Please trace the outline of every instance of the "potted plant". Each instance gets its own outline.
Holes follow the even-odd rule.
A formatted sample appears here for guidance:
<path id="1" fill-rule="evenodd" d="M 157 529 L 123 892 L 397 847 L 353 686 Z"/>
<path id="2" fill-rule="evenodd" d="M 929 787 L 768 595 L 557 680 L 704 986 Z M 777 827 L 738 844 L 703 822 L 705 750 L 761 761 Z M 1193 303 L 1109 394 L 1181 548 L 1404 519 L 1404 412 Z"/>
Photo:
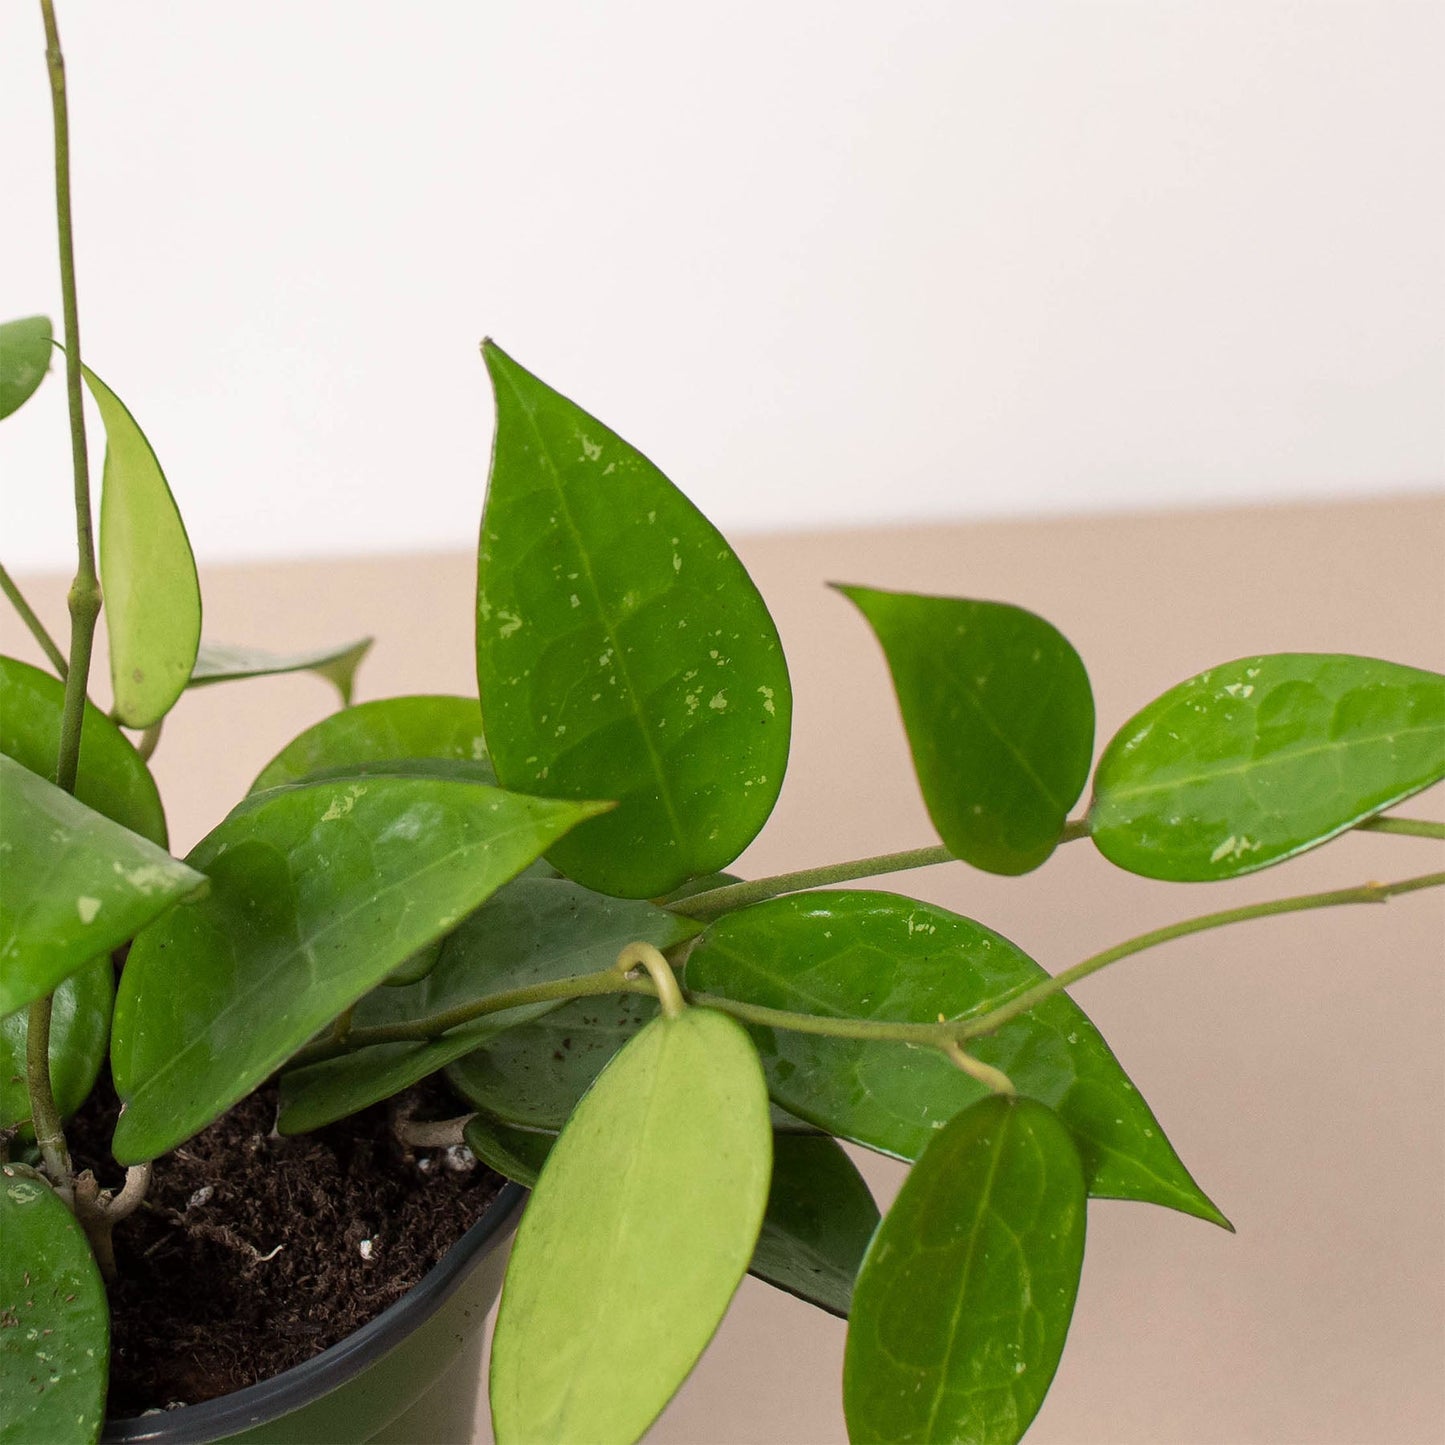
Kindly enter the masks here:
<path id="1" fill-rule="evenodd" d="M 944 860 L 1021 876 L 1073 841 L 1146 878 L 1208 883 L 1262 870 L 1355 828 L 1441 838 L 1445 827 L 1381 814 L 1445 775 L 1445 680 L 1404 663 L 1334 654 L 1272 654 L 1227 661 L 1149 701 L 1094 758 L 1094 703 L 1083 661 L 1048 621 L 1007 603 L 844 586 L 886 654 L 922 792 L 939 844 L 748 881 L 725 872 L 767 821 L 787 764 L 791 697 L 786 661 L 766 604 L 727 542 L 638 450 L 488 342 L 498 426 L 476 560 L 477 697 L 400 697 L 347 707 L 295 738 L 185 860 L 171 857 L 148 760 L 166 715 L 195 685 L 285 668 L 313 667 L 348 692 L 363 646 L 276 660 L 201 644 L 200 590 L 183 525 L 154 453 L 129 409 L 82 360 L 71 255 L 63 69 L 50 1 L 43 0 L 55 101 L 64 324 L 80 552 L 68 649 L 53 642 L 7 575 L 2 579 L 55 668 L 0 660 L 4 1189 L 0 1189 L 0 1440 L 95 1440 L 104 1427 L 112 1236 L 132 1228 L 177 1152 L 264 1089 L 275 1091 L 279 1134 L 300 1137 L 400 1099 L 386 1126 L 404 1146 L 459 1145 L 531 1194 L 508 1266 L 489 1377 L 498 1440 L 637 1440 L 687 1375 L 748 1270 L 850 1321 L 843 1395 L 852 1439 L 1016 1441 L 1026 1431 L 1054 1377 L 1078 1289 L 1089 1197 L 1135 1198 L 1227 1226 L 1068 987 L 1168 938 L 1289 912 L 1373 902 L 1445 883 L 1441 872 L 1204 912 L 1122 942 L 1052 977 L 986 923 L 865 884 L 873 877 Z M 396 1412 L 396 1378 L 437 1377 L 491 1297 L 519 1197 L 515 1188 L 401 1306 L 272 1385 L 261 1416 L 236 1396 L 111 1429 L 116 1438 L 366 1438 Z M 0 327 L 0 416 L 24 404 L 51 365 L 51 324 L 30 317 Z M 106 1066 L 122 1111 L 106 1125 L 116 1187 L 75 1166 L 69 1141 Z M 907 1183 L 882 1219 L 840 1140 L 911 1162 Z M 96 565 L 82 397 L 88 386 L 107 433 Z M 87 702 L 91 640 L 105 619 L 114 699 L 108 715 Z M 417 1121 L 409 1090 L 441 1076 L 459 1100 L 455 1119 Z M 442 1380 L 443 1403 L 471 1405 L 464 1387 Z"/>

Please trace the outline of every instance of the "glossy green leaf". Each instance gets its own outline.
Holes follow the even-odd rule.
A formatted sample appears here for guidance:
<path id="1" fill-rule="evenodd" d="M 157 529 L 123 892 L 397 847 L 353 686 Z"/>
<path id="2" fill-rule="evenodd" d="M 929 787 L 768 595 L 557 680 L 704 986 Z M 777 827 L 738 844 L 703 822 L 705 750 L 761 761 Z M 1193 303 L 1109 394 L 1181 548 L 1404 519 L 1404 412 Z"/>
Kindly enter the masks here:
<path id="1" fill-rule="evenodd" d="M 118 991 L 112 1041 L 112 1075 L 125 1106 L 114 1137 L 114 1155 L 122 1164 L 147 1161 L 186 1139 L 255 1087 L 311 1038 L 425 943 L 450 930 L 571 826 L 605 806 L 522 797 L 473 783 L 377 777 L 269 791 L 247 800 L 193 850 L 189 861 L 212 878 L 208 897 L 174 911 L 134 941 Z"/>
<path id="2" fill-rule="evenodd" d="M 860 1173 L 836 1141 L 823 1135 L 774 1133 L 773 1173 L 766 1214 L 750 1267 L 751 1272 L 782 1289 L 841 1317 L 848 1316 L 855 1279 L 879 1219 L 879 1211 Z"/>
<path id="3" fill-rule="evenodd" d="M 0 1016 L 7 1015 L 50 992 L 64 978 L 122 944 L 183 897 L 205 887 L 206 878 L 145 839 L 116 824 L 5 755 L 0 755 L 0 992 Z"/>
<path id="4" fill-rule="evenodd" d="M 621 896 L 658 897 L 695 875 L 713 872 L 735 859 L 766 820 L 781 786 L 788 750 L 792 695 L 776 629 L 749 576 L 719 533 L 646 457 L 488 343 L 484 349 L 496 396 L 497 432 L 479 550 L 477 660 L 488 740 L 499 778 L 509 787 L 556 796 L 618 798 L 618 810 L 570 836 L 549 856 L 557 868 L 589 886 Z"/>
<path id="5" fill-rule="evenodd" d="M 95 706 L 87 702 L 84 714 L 80 760 L 75 796 L 87 806 L 163 848 L 167 845 L 167 827 L 157 787 L 144 761 L 124 734 Z M 55 781 L 65 684 L 54 676 L 19 660 L 0 656 L 0 751 L 48 780 Z"/>
<path id="6" fill-rule="evenodd" d="M 69 1118 L 85 1100 L 95 1082 L 107 1050 L 114 993 L 114 972 L 110 957 L 100 958 L 65 979 L 53 993 L 49 1054 L 52 1094 L 62 1117 Z M 19 1010 L 0 1019 L 0 1130 L 30 1122 L 31 1107 L 26 1082 L 26 1043 L 28 1032 L 28 1010 Z"/>
<path id="7" fill-rule="evenodd" d="M 1083 1173 L 1069 1132 L 1049 1109 L 1031 1100 L 993 1097 L 956 1116 L 922 1154 L 879 1229 L 857 1281 L 844 1362 L 844 1404 L 850 1440 L 857 1445 L 1011 1444 L 1021 1439 L 1044 1400 L 1063 1349 L 1076 1297 L 1084 1252 L 1086 1201 Z"/>
<path id="8" fill-rule="evenodd" d="M 1069 642 L 1044 619 L 1013 605 L 840 586 L 864 614 L 881 643 L 891 671 L 919 782 L 931 818 L 948 850 L 974 866 L 1000 874 L 1019 875 L 1040 865 L 1057 846 L 1069 810 L 1088 780 L 1093 745 L 1094 705 L 1086 668 Z"/>
<path id="9" fill-rule="evenodd" d="M 973 1017 L 1046 978 L 1045 972 L 1012 943 L 978 923 L 929 904 L 882 892 L 839 890 L 780 898 L 725 916 L 709 927 L 689 956 L 685 971 L 686 988 L 807 1014 L 907 1022 Z M 1155 1202 L 1223 1225 L 1227 1222 L 1189 1176 L 1149 1108 L 1081 1008 L 1065 995 L 1057 995 L 971 1045 L 969 1052 L 1008 1075 L 1020 1091 L 1056 1109 L 1074 1133 L 1093 1195 Z M 915 1159 L 950 1118 L 986 1095 L 986 1089 L 931 1048 L 884 1042 L 864 1042 L 753 1028 L 774 1098 L 784 1107 L 828 1132 L 902 1159 Z"/>
<path id="10" fill-rule="evenodd" d="M 109 1351 L 109 1311 L 102 1280 L 83 1232 L 69 1209 L 38 1176 L 18 1163 L 0 1165 L 0 1445 L 88 1445 L 98 1439 L 104 1422 Z"/>
<path id="11" fill-rule="evenodd" d="M 161 719 L 188 685 L 197 656 L 201 625 L 201 600 L 193 555 L 178 509 L 151 445 L 121 400 L 87 366 L 82 372 L 100 411 L 107 438 L 100 511 L 99 554 L 116 716 L 126 726 L 145 729 Z"/>
<path id="12" fill-rule="evenodd" d="M 52 354 L 52 325 L 48 317 L 35 316 L 0 323 L 0 419 L 11 415 L 36 391 L 48 371 Z"/>
<path id="13" fill-rule="evenodd" d="M 491 1406 L 497 1445 L 588 1442 L 592 1445 L 625 1445 L 639 1439 L 687 1375 L 721 1319 L 748 1265 L 763 1217 L 769 1182 L 771 1144 L 765 1087 L 751 1043 L 732 1019 L 690 1007 L 677 1018 L 659 1017 L 628 1044 L 590 1090 L 550 1154 L 519 1228 L 504 1286 L 491 1360 Z"/>
<path id="14" fill-rule="evenodd" d="M 607 898 L 564 879 L 529 873 L 500 890 L 444 939 L 436 965 L 412 986 L 380 988 L 360 1000 L 353 1016 L 353 1030 L 413 1023 L 497 993 L 609 968 L 625 944 L 640 940 L 664 949 L 695 935 L 697 925 L 643 902 Z M 384 1099 L 464 1055 L 505 1030 L 548 1013 L 558 1004 L 546 1001 L 483 1016 L 431 1042 L 381 1044 L 283 1074 L 278 1126 L 283 1133 L 305 1132 Z"/>
<path id="15" fill-rule="evenodd" d="M 1092 837 L 1102 853 L 1118 866 L 1146 876 L 1177 881 L 1213 881 L 1256 871 L 1309 849 L 1445 777 L 1445 676 L 1372 658 L 1325 654 L 1279 654 L 1241 659 L 1203 673 L 1173 688 L 1133 717 L 1110 742 L 1099 763 L 1089 818 Z"/>
<path id="16" fill-rule="evenodd" d="M 357 669 L 373 644 L 371 637 L 338 647 L 319 649 L 295 654 L 279 655 L 261 649 L 206 642 L 200 643 L 190 680 L 191 686 L 303 671 L 315 672 L 338 688 L 343 705 L 350 704 Z"/>
<path id="17" fill-rule="evenodd" d="M 444 759 L 485 765 L 487 758 L 480 708 L 475 698 L 418 695 L 384 699 L 351 706 L 329 716 L 302 732 L 267 764 L 250 788 L 253 793 L 283 784 L 297 782 L 323 771 L 403 759 Z"/>
<path id="18" fill-rule="evenodd" d="M 749 1267 L 751 1274 L 835 1315 L 846 1318 L 855 1277 L 879 1219 L 878 1209 L 860 1174 L 837 1143 L 824 1135 L 778 1132 L 774 1110 L 773 1169 L 765 1215 Z M 465 1125 L 464 1140 L 475 1156 L 501 1175 L 532 1188 L 557 1136 L 553 1131 L 516 1126 L 479 1111 Z"/>

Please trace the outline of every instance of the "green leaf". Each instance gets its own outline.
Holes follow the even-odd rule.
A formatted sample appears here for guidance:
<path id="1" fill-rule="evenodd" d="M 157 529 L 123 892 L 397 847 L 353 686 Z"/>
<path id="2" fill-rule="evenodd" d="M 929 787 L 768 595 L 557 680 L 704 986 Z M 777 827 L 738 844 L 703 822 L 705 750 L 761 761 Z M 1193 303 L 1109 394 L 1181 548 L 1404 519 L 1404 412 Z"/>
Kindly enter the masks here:
<path id="1" fill-rule="evenodd" d="M 422 980 L 409 986 L 380 988 L 360 1000 L 353 1017 L 352 1030 L 412 1023 L 466 1005 L 485 996 L 610 967 L 625 944 L 640 940 L 665 949 L 694 935 L 699 926 L 644 902 L 610 899 L 564 879 L 527 874 L 498 891 L 444 940 L 437 963 Z M 466 1054 L 503 1031 L 558 1007 L 550 1000 L 483 1016 L 433 1041 L 375 1045 L 338 1058 L 286 1072 L 282 1077 L 279 1128 L 283 1134 L 306 1132 L 384 1099 Z M 611 999 L 588 1001 L 606 1007 Z"/>
<path id="2" fill-rule="evenodd" d="M 147 1161 L 186 1139 L 236 1102 L 417 949 L 452 928 L 571 826 L 605 806 L 522 797 L 468 782 L 378 777 L 270 791 L 247 800 L 193 850 L 189 861 L 211 877 L 211 893 L 197 904 L 178 908 L 135 940 L 119 986 L 113 1029 L 112 1070 L 124 1107 L 112 1150 L 122 1164 Z"/>
<path id="3" fill-rule="evenodd" d="M 752 1045 L 732 1019 L 689 1007 L 678 1018 L 658 1017 L 624 1049 L 595 1083 L 551 1152 L 519 1228 L 504 1286 L 491 1360 L 491 1406 L 498 1443 L 624 1445 L 640 1437 L 685 1378 L 716 1328 L 747 1267 L 762 1220 L 768 1189 L 771 1141 L 764 1084 Z"/>
<path id="4" fill-rule="evenodd" d="M 773 1172 L 766 1216 L 750 1266 L 751 1273 L 841 1318 L 848 1317 L 854 1281 L 879 1220 L 879 1211 L 860 1173 L 836 1141 L 823 1135 L 775 1133 Z"/>
<path id="5" fill-rule="evenodd" d="M 1115 865 L 1149 877 L 1177 881 L 1212 881 L 1254 872 L 1307 850 L 1445 777 L 1445 676 L 1376 659 L 1330 654 L 1279 654 L 1246 658 L 1206 671 L 1168 691 L 1127 722 L 1106 748 L 1097 770 L 1089 821 L 1095 844 Z"/>
<path id="6" fill-rule="evenodd" d="M 53 994 L 49 1056 L 50 1075 L 55 1103 L 63 1118 L 72 1115 L 86 1099 L 98 1075 L 107 1050 L 114 995 L 114 972 L 110 957 L 102 957 L 63 980 Z M 28 1033 L 28 1010 L 23 1009 L 0 1018 L 0 1131 L 18 1124 L 28 1127 L 32 1110 L 26 1083 L 26 1044 Z"/>
<path id="7" fill-rule="evenodd" d="M 206 879 L 145 839 L 110 821 L 10 758 L 0 754 L 0 948 L 0 1016 L 7 1015 L 52 991 L 61 980 L 122 944 L 179 899 L 205 887 Z"/>
<path id="8" fill-rule="evenodd" d="M 1015 876 L 1039 866 L 1057 846 L 1069 810 L 1088 780 L 1093 745 L 1094 705 L 1086 668 L 1069 642 L 1044 619 L 1012 605 L 844 586 L 838 589 L 860 608 L 881 643 L 890 668 L 925 803 L 942 840 L 956 857 L 987 871 Z"/>
<path id="9" fill-rule="evenodd" d="M 89 807 L 165 849 L 167 842 L 166 822 L 155 781 L 134 746 L 100 710 L 87 701 L 83 718 L 80 760 L 75 796 Z M 55 781 L 65 689 L 59 678 L 18 660 L 0 656 L 0 751 L 51 782 Z"/>
<path id="10" fill-rule="evenodd" d="M 0 419 L 11 415 L 37 390 L 49 368 L 52 351 L 52 325 L 48 317 L 34 316 L 0 324 Z"/>
<path id="11" fill-rule="evenodd" d="M 109 1312 L 103 1283 L 83 1232 L 71 1212 L 40 1177 L 21 1164 L 0 1164 L 0 1445 L 88 1445 L 98 1439 L 104 1423 L 109 1349 Z"/>
<path id="12" fill-rule="evenodd" d="M 278 655 L 260 649 L 205 642 L 200 644 L 190 678 L 190 686 L 302 671 L 314 672 L 338 688 L 343 705 L 350 704 L 357 669 L 375 640 L 368 637 L 340 647 L 320 649 L 289 655 Z"/>
<path id="13" fill-rule="evenodd" d="M 267 764 L 250 788 L 251 793 L 307 778 L 319 772 L 355 765 L 380 763 L 400 759 L 441 759 L 485 765 L 487 758 L 480 708 L 475 698 L 421 695 L 390 698 L 347 707 L 303 731 Z"/>
<path id="14" fill-rule="evenodd" d="M 1011 942 L 975 922 L 927 903 L 877 891 L 831 890 L 776 899 L 725 916 L 709 927 L 689 956 L 685 971 L 686 988 L 796 1012 L 833 1017 L 924 1023 L 977 1016 L 1048 976 Z M 1223 1225 L 1228 1223 L 1189 1176 L 1152 1113 L 1091 1022 L 1073 1001 L 1060 993 L 968 1047 L 978 1059 L 1006 1072 L 1020 1091 L 1056 1109 L 1074 1133 L 1093 1195 L 1158 1203 Z M 898 1043 L 849 1040 L 754 1027 L 773 1098 L 793 1113 L 827 1131 L 900 1159 L 914 1160 L 949 1119 L 985 1096 L 987 1090 L 934 1049 Z"/>
<path id="15" fill-rule="evenodd" d="M 1078 1288 L 1084 1250 L 1086 1203 L 1083 1174 L 1069 1132 L 1049 1109 L 1031 1100 L 993 1097 L 955 1117 L 919 1159 L 878 1231 L 857 1282 L 844 1362 L 844 1404 L 850 1440 L 859 1445 L 935 1445 L 948 1440 L 978 1445 L 1011 1445 L 1021 1439 L 1044 1400 L 1064 1346 Z"/>
<path id="16" fill-rule="evenodd" d="M 99 562 L 105 605 L 116 716 L 126 727 L 147 728 L 163 718 L 188 684 L 197 655 L 201 625 L 201 601 L 194 560 L 182 520 L 153 449 L 127 408 L 87 366 L 82 372 L 98 405 L 107 436 L 100 514 Z"/>
<path id="17" fill-rule="evenodd" d="M 838 1144 L 824 1135 L 779 1132 L 774 1119 L 773 1168 L 766 1212 L 748 1272 L 839 1317 L 847 1318 L 854 1280 L 880 1215 L 861 1175 Z M 480 1111 L 465 1125 L 464 1140 L 475 1156 L 501 1175 L 532 1188 L 557 1136 L 555 1132 L 512 1125 Z"/>
<path id="18" fill-rule="evenodd" d="M 592 1083 L 620 1048 L 657 1016 L 657 1001 L 648 995 L 621 994 L 566 1002 L 539 1019 L 512 1027 L 488 1042 L 487 1046 L 458 1060 L 447 1068 L 447 1080 L 468 1103 L 514 1126 L 560 1130 Z"/>
<path id="19" fill-rule="evenodd" d="M 560 870 L 587 885 L 619 896 L 656 897 L 732 861 L 758 832 L 778 796 L 788 752 L 792 694 L 776 629 L 747 572 L 719 533 L 663 475 L 633 447 L 487 343 L 483 349 L 496 394 L 497 430 L 479 551 L 477 661 L 488 739 L 498 776 L 509 787 L 556 796 L 616 798 L 618 810 L 578 831 L 548 856 Z"/>

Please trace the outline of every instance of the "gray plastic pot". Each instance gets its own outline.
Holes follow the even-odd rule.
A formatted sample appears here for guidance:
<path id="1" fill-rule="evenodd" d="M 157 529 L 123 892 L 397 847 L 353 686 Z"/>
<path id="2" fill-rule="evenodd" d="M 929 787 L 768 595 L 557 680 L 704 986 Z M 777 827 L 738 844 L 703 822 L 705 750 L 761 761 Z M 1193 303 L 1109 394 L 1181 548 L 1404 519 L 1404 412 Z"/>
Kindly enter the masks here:
<path id="1" fill-rule="evenodd" d="M 398 1445 L 467 1445 L 482 1382 L 483 1322 L 499 1293 L 509 1247 L 527 1191 L 509 1184 L 479 1220 L 416 1287 L 361 1329 L 309 1361 L 267 1381 L 217 1399 L 171 1411 L 107 1422 L 102 1445 L 206 1445 L 220 1441 L 270 1442 L 274 1445 L 360 1445 L 364 1442 L 394 1442 Z"/>

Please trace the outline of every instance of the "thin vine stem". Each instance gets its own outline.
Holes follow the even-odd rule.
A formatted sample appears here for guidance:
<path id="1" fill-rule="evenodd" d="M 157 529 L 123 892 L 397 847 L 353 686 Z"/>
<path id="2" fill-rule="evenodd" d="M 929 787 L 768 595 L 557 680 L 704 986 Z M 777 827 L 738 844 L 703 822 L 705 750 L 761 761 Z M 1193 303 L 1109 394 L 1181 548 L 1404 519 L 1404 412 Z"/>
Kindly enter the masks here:
<path id="1" fill-rule="evenodd" d="M 96 570 L 85 428 L 70 184 L 68 113 L 64 62 L 52 0 L 40 0 L 52 101 L 55 156 L 56 207 L 64 325 L 68 409 L 70 425 L 78 562 L 68 599 L 71 633 L 55 780 L 62 789 L 73 794 L 78 771 L 89 674 L 96 624 L 101 606 L 101 590 Z M 34 1127 L 48 1175 L 62 1197 L 73 1198 L 73 1170 L 52 1091 L 49 1068 L 49 1044 L 52 998 L 48 995 L 32 1003 L 27 1014 L 27 1084 Z"/>
<path id="2" fill-rule="evenodd" d="M 1366 820 L 1355 826 L 1357 831 L 1372 832 L 1417 837 L 1445 841 L 1445 822 L 1395 817 L 1374 817 Z"/>
<path id="3" fill-rule="evenodd" d="M 1368 883 L 1354 887 L 1266 901 L 1207 914 L 1144 933 L 1107 949 L 1016 995 L 961 1018 L 925 1022 L 885 1021 L 798 1013 L 700 991 L 683 991 L 688 1004 L 716 1009 L 743 1022 L 810 1035 L 862 1041 L 907 1043 L 940 1049 L 957 1063 L 960 1047 L 969 1040 L 986 1035 L 1083 978 L 1133 954 L 1183 936 L 1263 917 L 1351 904 L 1382 903 L 1395 896 L 1445 885 L 1445 871 L 1387 883 Z M 354 1029 L 342 1044 L 331 1038 L 312 1045 L 293 1058 L 292 1066 L 315 1062 L 375 1044 L 432 1041 L 479 1018 L 527 1004 L 619 993 L 658 995 L 659 990 L 651 976 L 628 977 L 614 968 L 498 993 L 411 1022 Z M 1007 1087 L 1001 1075 L 990 1087 Z"/>
<path id="4" fill-rule="evenodd" d="M 69 669 L 65 656 L 6 569 L 0 564 L 0 588 L 45 654 L 59 677 L 65 679 Z"/>

